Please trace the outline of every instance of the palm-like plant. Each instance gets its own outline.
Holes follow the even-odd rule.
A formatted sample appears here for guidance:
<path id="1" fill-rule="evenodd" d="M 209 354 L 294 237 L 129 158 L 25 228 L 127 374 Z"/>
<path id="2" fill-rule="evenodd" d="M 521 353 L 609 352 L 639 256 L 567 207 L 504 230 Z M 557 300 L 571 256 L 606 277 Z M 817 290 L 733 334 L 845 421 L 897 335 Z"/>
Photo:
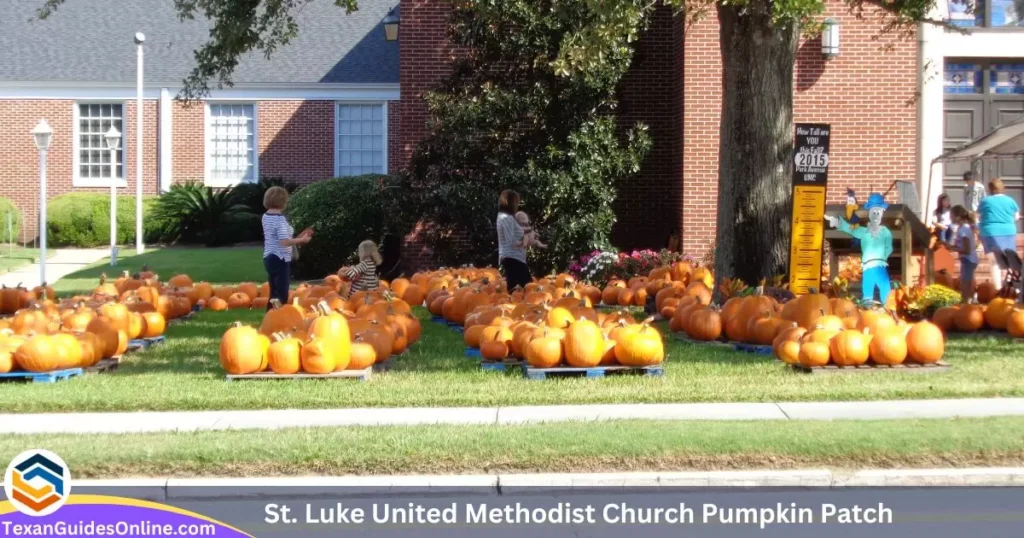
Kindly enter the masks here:
<path id="1" fill-rule="evenodd" d="M 218 229 L 226 225 L 229 219 L 238 215 L 251 213 L 246 205 L 239 203 L 238 195 L 233 188 L 215 190 L 194 181 L 183 184 L 174 184 L 170 190 L 159 198 L 153 217 L 166 222 L 166 238 L 171 241 L 192 242 L 202 242 L 212 246 L 218 243 Z"/>

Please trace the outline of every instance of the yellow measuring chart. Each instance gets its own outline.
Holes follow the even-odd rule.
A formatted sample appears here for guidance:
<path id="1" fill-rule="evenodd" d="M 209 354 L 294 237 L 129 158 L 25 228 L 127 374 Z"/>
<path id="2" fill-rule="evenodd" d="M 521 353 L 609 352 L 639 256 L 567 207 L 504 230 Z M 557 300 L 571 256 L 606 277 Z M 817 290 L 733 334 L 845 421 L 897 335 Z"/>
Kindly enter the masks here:
<path id="1" fill-rule="evenodd" d="M 799 185 L 794 187 L 791 247 L 790 260 L 790 290 L 795 294 L 807 294 L 809 288 L 819 288 L 821 280 L 825 207 L 826 203 L 826 186 Z"/>

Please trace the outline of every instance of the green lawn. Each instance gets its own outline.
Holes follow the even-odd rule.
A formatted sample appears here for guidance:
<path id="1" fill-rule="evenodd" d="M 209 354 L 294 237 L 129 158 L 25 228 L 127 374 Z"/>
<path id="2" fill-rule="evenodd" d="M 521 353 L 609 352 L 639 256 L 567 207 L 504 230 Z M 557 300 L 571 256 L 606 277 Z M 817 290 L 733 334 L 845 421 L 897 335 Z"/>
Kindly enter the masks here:
<path id="1" fill-rule="evenodd" d="M 263 282 L 267 279 L 262 260 L 262 248 L 256 247 L 221 248 L 179 248 L 173 247 L 147 251 L 141 255 L 137 255 L 134 249 L 120 251 L 117 267 L 111 267 L 107 258 L 61 279 L 54 286 L 56 293 L 63 295 L 86 293 L 96 287 L 102 273 L 113 279 L 126 270 L 136 274 L 144 264 L 164 280 L 180 273 L 188 274 L 196 280 L 204 280 L 214 284 L 235 284 L 246 281 Z"/>
<path id="2" fill-rule="evenodd" d="M 949 372 L 933 374 L 901 374 L 894 372 L 832 376 L 812 376 L 796 373 L 768 357 L 687 344 L 667 339 L 669 357 L 665 377 L 619 377 L 603 379 L 558 379 L 532 382 L 512 373 L 482 372 L 475 361 L 464 357 L 461 335 L 427 320 L 421 340 L 395 363 L 395 368 L 364 383 L 342 380 L 225 381 L 218 359 L 219 340 L 226 327 L 235 320 L 257 324 L 263 312 L 233 311 L 220 313 L 202 312 L 186 323 L 171 326 L 166 344 L 127 357 L 118 371 L 49 384 L 0 384 L 0 411 L 9 412 L 384 407 L 419 406 L 478 406 L 636 402 L 702 402 L 843 400 L 1024 396 L 1024 368 L 1019 344 L 993 338 L 979 341 L 955 340 L 948 343 L 946 360 L 954 366 Z"/>
<path id="3" fill-rule="evenodd" d="M 831 401 L 1024 396 L 1024 367 L 1019 344 L 999 338 L 949 341 L 945 359 L 954 367 L 948 372 L 933 374 L 902 374 L 895 372 L 830 376 L 810 376 L 794 372 L 768 357 L 683 343 L 666 336 L 668 359 L 665 377 L 618 377 L 603 379 L 556 379 L 529 381 L 513 373 L 481 372 L 476 361 L 465 357 L 461 335 L 427 320 L 427 310 L 420 308 L 424 329 L 422 338 L 407 354 L 396 360 L 395 368 L 364 383 L 341 380 L 261 381 L 226 382 L 218 360 L 219 339 L 228 325 L 237 320 L 258 325 L 262 311 L 201 312 L 188 322 L 169 327 L 167 344 L 127 357 L 118 371 L 48 384 L 0 384 L 0 412 L 101 411 L 440 406 L 481 406 L 609 403 Z M 214 283 L 264 280 L 259 248 L 205 249 L 170 248 L 124 258 L 121 267 L 134 271 L 145 264 L 166 278 L 180 271 Z M 56 283 L 60 292 L 85 291 L 95 287 L 99 274 L 110 269 L 103 261 Z"/>
<path id="4" fill-rule="evenodd" d="M 23 266 L 39 262 L 41 250 L 29 248 L 0 246 L 0 274 L 8 273 Z M 53 250 L 49 250 L 47 254 L 48 260 L 53 254 Z"/>
<path id="5" fill-rule="evenodd" d="M 218 432 L 111 435 L 51 435 L 5 436 L 0 439 L 0 461 L 8 461 L 27 448 L 44 447 L 59 454 L 80 478 L 102 478 L 152 476 L 232 476 L 457 473 L 642 471 L 753 468 L 813 468 L 1018 466 L 1024 463 L 1024 418 L 994 418 L 990 419 L 840 422 L 650 422 L 571 423 L 517 426 L 435 426 L 222 431 Z"/>

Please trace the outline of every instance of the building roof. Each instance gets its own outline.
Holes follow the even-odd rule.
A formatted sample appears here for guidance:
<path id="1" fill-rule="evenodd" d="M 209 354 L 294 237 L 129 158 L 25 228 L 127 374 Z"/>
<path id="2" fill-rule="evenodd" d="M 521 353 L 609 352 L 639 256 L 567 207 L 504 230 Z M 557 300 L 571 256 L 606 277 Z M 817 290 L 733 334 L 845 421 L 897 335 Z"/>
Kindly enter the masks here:
<path id="1" fill-rule="evenodd" d="M 180 21 L 171 0 L 69 0 L 46 20 L 39 20 L 35 13 L 44 0 L 1 0 L 0 5 L 0 82 L 20 82 L 109 83 L 117 85 L 134 85 L 136 77 L 136 49 L 132 38 L 138 30 L 146 35 L 144 68 L 147 84 L 180 84 L 195 65 L 194 51 L 207 41 L 212 24 L 199 13 L 194 20 Z M 242 57 L 232 78 L 233 83 L 324 83 L 379 84 L 398 83 L 399 73 L 398 43 L 386 41 L 382 20 L 400 0 L 359 0 L 359 10 L 349 15 L 331 1 L 319 0 L 304 5 L 297 14 L 298 36 L 267 59 L 262 52 L 254 51 Z"/>

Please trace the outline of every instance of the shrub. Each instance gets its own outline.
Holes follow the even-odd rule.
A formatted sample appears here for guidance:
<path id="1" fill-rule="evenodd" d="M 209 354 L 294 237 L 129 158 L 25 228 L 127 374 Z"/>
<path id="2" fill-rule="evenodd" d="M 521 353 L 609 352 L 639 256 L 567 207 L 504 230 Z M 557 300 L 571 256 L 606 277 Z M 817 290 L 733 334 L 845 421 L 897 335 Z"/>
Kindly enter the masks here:
<path id="1" fill-rule="evenodd" d="M 21 220 L 21 212 L 9 198 L 0 196 L 0 242 L 7 242 L 13 239 L 14 243 L 23 240 L 19 236 Z M 7 214 L 11 214 L 11 224 L 8 228 Z"/>
<path id="2" fill-rule="evenodd" d="M 209 246 L 217 246 L 251 239 L 254 216 L 246 206 L 239 203 L 240 197 L 234 188 L 216 190 L 196 182 L 190 182 L 183 184 L 176 184 L 166 193 L 159 197 L 154 216 L 163 222 L 166 240 L 173 242 L 194 243 L 203 243 Z"/>
<path id="3" fill-rule="evenodd" d="M 54 246 L 95 247 L 109 245 L 110 240 L 110 196 L 98 193 L 69 193 L 54 198 L 48 202 L 47 218 L 48 242 Z M 136 218 L 136 200 L 134 196 L 117 196 L 117 240 L 119 244 L 130 244 L 135 242 Z M 159 237 L 161 223 L 159 219 L 148 217 L 154 214 L 156 203 L 156 197 L 144 197 L 143 219 L 144 237 L 147 241 L 155 240 Z"/>
<path id="4" fill-rule="evenodd" d="M 285 188 L 288 192 L 294 194 L 300 187 L 297 183 L 287 182 L 282 178 L 276 177 L 261 177 L 258 183 L 243 183 L 233 188 L 237 197 L 236 203 L 246 206 L 250 212 L 257 215 L 261 215 L 265 210 L 263 203 L 263 198 L 266 192 L 269 188 L 277 186 Z M 257 238 L 261 237 L 262 232 L 260 228 L 257 231 Z"/>
<path id="5" fill-rule="evenodd" d="M 404 227 L 394 217 L 400 211 L 394 203 L 396 182 L 387 176 L 366 175 L 356 177 L 336 178 L 317 182 L 303 188 L 291 199 L 287 212 L 291 223 L 297 232 L 308 227 L 314 228 L 313 240 L 300 249 L 300 258 L 293 263 L 295 274 L 303 278 L 320 278 L 353 261 L 359 243 L 367 239 L 374 240 L 381 248 L 390 237 L 402 236 Z M 385 259 L 380 271 L 385 272 L 398 260 Z"/>

